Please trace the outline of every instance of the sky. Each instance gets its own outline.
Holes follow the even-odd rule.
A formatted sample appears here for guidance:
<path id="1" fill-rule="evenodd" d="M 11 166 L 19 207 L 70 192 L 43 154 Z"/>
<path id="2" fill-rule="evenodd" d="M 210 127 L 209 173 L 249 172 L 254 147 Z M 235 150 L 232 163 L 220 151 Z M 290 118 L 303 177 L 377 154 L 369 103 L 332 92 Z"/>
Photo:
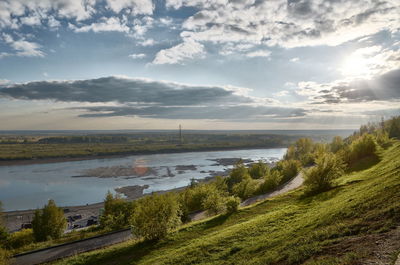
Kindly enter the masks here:
<path id="1" fill-rule="evenodd" d="M 0 0 L 0 130 L 56 130 L 177 129 L 180 123 L 185 129 L 222 130 L 297 129 L 354 129 L 365 123 L 400 114 L 400 2 L 396 0 L 204 0 Z"/>

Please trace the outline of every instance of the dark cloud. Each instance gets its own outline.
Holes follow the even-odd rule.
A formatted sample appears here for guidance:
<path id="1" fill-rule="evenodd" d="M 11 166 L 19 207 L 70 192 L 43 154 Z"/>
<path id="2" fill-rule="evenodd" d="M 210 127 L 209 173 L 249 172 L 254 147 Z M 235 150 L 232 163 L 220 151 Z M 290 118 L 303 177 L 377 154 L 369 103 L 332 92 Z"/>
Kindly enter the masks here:
<path id="1" fill-rule="evenodd" d="M 0 88 L 0 95 L 17 99 L 32 100 L 52 100 L 64 102 L 83 102 L 98 103 L 119 102 L 118 106 L 85 106 L 72 108 L 86 112 L 79 117 L 103 117 L 126 116 L 138 116 L 148 118 L 173 119 L 198 119 L 255 120 L 259 121 L 271 119 L 297 117 L 306 116 L 306 111 L 299 108 L 287 108 L 263 105 L 259 105 L 262 100 L 266 105 L 269 101 L 236 94 L 231 90 L 216 86 L 192 86 L 174 83 L 152 81 L 140 79 L 131 79 L 112 77 L 96 79 L 73 81 L 51 81 L 32 82 L 21 84 L 14 84 Z"/>
<path id="2" fill-rule="evenodd" d="M 250 99 L 243 96 L 235 95 L 233 91 L 228 90 L 222 87 L 215 86 L 211 87 L 205 86 L 191 86 L 173 83 L 151 81 L 140 79 L 129 79 L 113 77 L 104 77 L 106 78 L 72 81 L 56 81 L 52 82 L 48 81 L 32 82 L 21 84 L 15 84 L 0 88 L 0 95 L 18 99 L 37 100 L 53 100 L 67 102 L 106 102 L 115 101 L 121 103 L 152 103 L 166 106 L 208 104 L 221 102 L 234 103 L 251 103 Z"/>
<path id="3" fill-rule="evenodd" d="M 379 100 L 396 100 L 400 99 L 400 68 L 389 72 L 372 80 L 355 81 L 348 84 L 344 84 L 339 86 L 335 86 L 328 92 L 324 90 L 324 94 L 320 97 L 327 100 L 326 101 L 334 99 L 342 101 L 345 100 L 356 102 Z"/>
<path id="4" fill-rule="evenodd" d="M 90 113 L 80 115 L 80 117 L 102 117 L 125 116 L 137 116 L 149 118 L 170 119 L 213 119 L 236 120 L 259 121 L 280 118 L 301 117 L 306 115 L 305 110 L 297 108 L 286 108 L 262 106 L 253 106 L 244 105 L 240 106 L 215 106 L 203 107 L 205 106 L 193 107 L 188 106 L 186 107 L 144 107 L 122 106 L 112 107 L 108 106 L 98 107 L 86 107 L 78 108 Z"/>

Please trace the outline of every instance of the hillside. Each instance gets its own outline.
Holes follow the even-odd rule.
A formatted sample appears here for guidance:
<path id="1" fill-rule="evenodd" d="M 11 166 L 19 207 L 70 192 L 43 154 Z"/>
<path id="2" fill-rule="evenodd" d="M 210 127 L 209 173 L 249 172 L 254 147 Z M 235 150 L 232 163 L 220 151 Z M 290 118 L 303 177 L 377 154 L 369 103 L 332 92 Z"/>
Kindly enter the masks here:
<path id="1" fill-rule="evenodd" d="M 223 215 L 187 225 L 157 242 L 129 242 L 109 248 L 88 253 L 57 262 L 56 264 L 391 264 L 400 249 L 400 161 L 400 142 L 395 142 L 392 146 L 379 152 L 380 161 L 374 165 L 367 159 L 363 163 L 364 170 L 348 173 L 340 178 L 336 187 L 331 190 L 312 197 L 305 198 L 301 189 L 280 196 L 243 209 L 229 216 Z"/>

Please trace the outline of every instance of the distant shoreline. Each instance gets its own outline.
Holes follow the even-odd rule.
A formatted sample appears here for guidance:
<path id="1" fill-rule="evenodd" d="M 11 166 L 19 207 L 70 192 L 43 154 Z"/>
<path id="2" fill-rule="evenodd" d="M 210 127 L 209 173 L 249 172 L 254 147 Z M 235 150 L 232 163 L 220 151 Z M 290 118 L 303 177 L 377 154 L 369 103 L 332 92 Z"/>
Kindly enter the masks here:
<path id="1" fill-rule="evenodd" d="M 90 155 L 71 157 L 51 157 L 47 158 L 27 159 L 20 159 L 0 160 L 0 166 L 6 166 L 27 165 L 40 164 L 55 163 L 68 162 L 89 160 L 102 159 L 114 158 L 118 158 L 136 155 L 142 155 L 163 154 L 186 153 L 198 152 L 219 151 L 225 151 L 246 150 L 269 149 L 283 148 L 287 148 L 287 146 L 281 146 L 269 147 L 261 146 L 257 147 L 253 146 L 229 147 L 207 147 L 196 149 L 189 150 L 183 149 L 169 149 L 153 151 L 145 151 L 131 152 L 112 154 Z"/>

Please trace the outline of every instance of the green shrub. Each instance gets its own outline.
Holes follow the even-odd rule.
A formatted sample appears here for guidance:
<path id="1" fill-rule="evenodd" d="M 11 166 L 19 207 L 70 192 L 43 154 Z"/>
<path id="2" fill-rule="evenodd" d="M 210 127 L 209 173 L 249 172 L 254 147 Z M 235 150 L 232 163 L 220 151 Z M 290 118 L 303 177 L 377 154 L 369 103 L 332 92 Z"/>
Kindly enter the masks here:
<path id="1" fill-rule="evenodd" d="M 304 177 L 305 179 L 304 184 L 306 187 L 306 194 L 313 194 L 328 190 L 333 186 L 334 180 L 341 176 L 344 172 L 344 165 L 341 159 L 334 155 L 335 154 L 327 153 L 322 155 L 316 159 L 316 165 L 304 171 Z"/>
<path id="2" fill-rule="evenodd" d="M 10 257 L 11 257 L 10 253 L 6 250 L 0 247 L 0 264 L 2 265 L 6 265 L 10 264 Z"/>
<path id="3" fill-rule="evenodd" d="M 388 134 L 389 138 L 400 138 L 400 116 L 396 116 L 398 117 L 393 117 L 393 118 L 387 121 L 388 130 Z"/>
<path id="4" fill-rule="evenodd" d="M 36 210 L 32 223 L 34 237 L 36 241 L 45 241 L 51 239 L 55 239 L 60 238 L 63 233 L 66 226 L 66 220 L 62 209 L 58 208 L 53 200 L 49 200 L 47 205 L 41 210 Z"/>
<path id="5" fill-rule="evenodd" d="M 369 134 L 363 134 L 362 136 L 352 142 L 350 146 L 350 153 L 348 158 L 349 160 L 349 164 L 351 164 L 362 158 L 367 157 L 372 155 L 376 155 L 376 145 L 373 136 Z"/>
<path id="6" fill-rule="evenodd" d="M 133 234 L 149 240 L 160 239 L 166 236 L 168 232 L 174 229 L 181 224 L 180 211 L 177 195 L 168 193 L 163 195 L 155 194 L 142 198 L 136 203 L 134 212 L 131 218 L 131 225 Z"/>
<path id="7" fill-rule="evenodd" d="M 289 146 L 286 153 L 284 157 L 284 160 L 290 160 L 292 159 L 300 161 L 302 165 L 309 165 L 313 163 L 314 161 L 314 157 L 313 153 L 315 149 L 315 147 L 313 141 L 309 138 L 301 138 L 296 141 L 294 145 Z"/>
<path id="8" fill-rule="evenodd" d="M 202 205 L 203 209 L 206 210 L 208 215 L 215 215 L 226 211 L 225 197 L 221 195 L 222 194 L 217 191 L 215 191 L 210 194 L 203 200 Z"/>
<path id="9" fill-rule="evenodd" d="M 252 164 L 248 171 L 250 175 L 253 179 L 258 179 L 262 178 L 269 173 L 269 168 L 267 164 L 262 162 L 262 161 L 257 162 L 259 163 Z"/>
<path id="10" fill-rule="evenodd" d="M 10 248 L 15 249 L 34 243 L 35 239 L 34 237 L 33 230 L 31 229 L 24 229 L 19 231 L 18 231 L 11 234 L 10 235 L 7 242 L 7 247 Z"/>
<path id="11" fill-rule="evenodd" d="M 246 199 L 254 195 L 258 189 L 259 185 L 259 182 L 253 179 L 248 175 L 245 175 L 241 182 L 235 184 L 232 188 L 232 194 L 241 198 L 242 199 Z"/>
<path id="12" fill-rule="evenodd" d="M 300 169 L 301 165 L 301 163 L 299 161 L 292 159 L 288 160 L 283 160 L 279 161 L 273 171 L 280 171 L 280 173 L 282 177 L 280 181 L 280 183 L 284 183 L 295 177 L 298 173 Z"/>
<path id="13" fill-rule="evenodd" d="M 248 170 L 244 165 L 244 164 L 240 162 L 241 163 L 237 163 L 230 173 L 229 176 L 226 181 L 228 188 L 229 191 L 233 191 L 232 190 L 234 186 L 235 185 L 239 183 L 245 178 L 250 177 Z"/>
<path id="14" fill-rule="evenodd" d="M 282 176 L 280 171 L 278 170 L 272 170 L 270 174 L 264 177 L 264 181 L 259 187 L 259 193 L 266 193 L 272 191 L 278 187 L 281 182 L 283 177 Z"/>
<path id="15" fill-rule="evenodd" d="M 226 199 L 226 210 L 227 214 L 231 214 L 238 211 L 239 206 L 240 204 L 240 200 L 239 198 L 234 196 L 231 196 Z"/>
<path id="16" fill-rule="evenodd" d="M 118 196 L 114 196 L 109 192 L 108 192 L 105 199 L 104 204 L 104 211 L 100 218 L 100 223 L 101 227 L 110 230 L 116 230 L 124 228 L 129 226 L 129 220 L 133 210 L 133 203 L 127 201 L 123 199 Z"/>
<path id="17" fill-rule="evenodd" d="M 345 144 L 343 140 L 340 136 L 335 136 L 332 140 L 332 142 L 330 144 L 330 151 L 334 153 L 338 152 L 339 150 L 343 148 L 344 144 Z"/>

